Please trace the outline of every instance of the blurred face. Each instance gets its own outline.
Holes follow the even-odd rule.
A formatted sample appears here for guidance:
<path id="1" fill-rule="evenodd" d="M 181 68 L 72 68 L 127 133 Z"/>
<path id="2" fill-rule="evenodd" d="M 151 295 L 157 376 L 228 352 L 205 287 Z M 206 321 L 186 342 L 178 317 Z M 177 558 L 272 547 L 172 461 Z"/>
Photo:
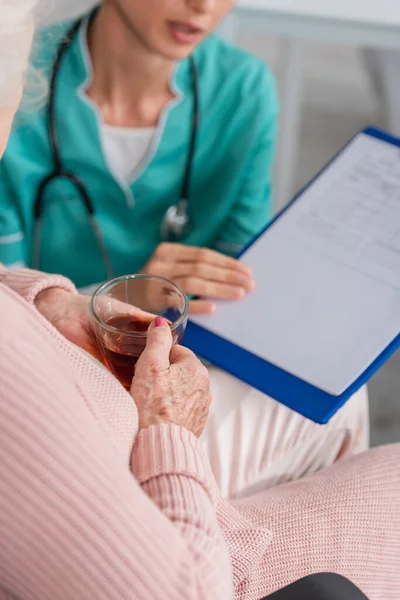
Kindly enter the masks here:
<path id="1" fill-rule="evenodd" d="M 202 42 L 205 37 L 213 31 L 218 24 L 228 13 L 233 6 L 235 0 L 105 0 L 110 4 L 115 7 L 124 23 L 148 49 L 170 60 L 179 60 L 188 56 L 198 44 Z"/>

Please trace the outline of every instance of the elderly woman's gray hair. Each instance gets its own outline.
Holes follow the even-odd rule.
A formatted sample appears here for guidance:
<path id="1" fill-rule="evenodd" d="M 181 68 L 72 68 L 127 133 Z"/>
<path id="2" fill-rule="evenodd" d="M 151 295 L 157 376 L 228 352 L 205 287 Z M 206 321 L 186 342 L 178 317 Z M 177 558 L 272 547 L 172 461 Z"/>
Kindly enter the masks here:
<path id="1" fill-rule="evenodd" d="M 33 12 L 39 0 L 0 0 L 0 108 L 6 106 L 14 102 L 15 98 L 20 92 L 27 66 L 33 28 Z"/>

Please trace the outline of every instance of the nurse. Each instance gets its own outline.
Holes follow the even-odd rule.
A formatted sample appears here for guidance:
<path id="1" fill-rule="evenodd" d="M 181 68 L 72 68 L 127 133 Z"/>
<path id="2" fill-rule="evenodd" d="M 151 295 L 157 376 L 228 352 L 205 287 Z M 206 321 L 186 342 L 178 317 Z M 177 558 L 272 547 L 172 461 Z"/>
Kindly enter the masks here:
<path id="1" fill-rule="evenodd" d="M 63 273 L 81 288 L 100 283 L 108 277 L 141 271 L 174 279 L 189 295 L 216 298 L 239 299 L 254 286 L 250 272 L 232 258 L 267 224 L 271 214 L 271 175 L 277 126 L 278 105 L 273 76 L 259 59 L 209 34 L 232 7 L 234 0 L 104 0 L 99 7 L 78 22 L 67 22 L 44 31 L 36 41 L 34 62 L 39 74 L 50 80 L 50 101 L 33 113 L 20 110 L 0 171 L 0 260 L 11 267 L 23 264 L 49 272 Z M 208 313 L 214 309 L 212 302 L 193 301 L 192 311 Z"/>

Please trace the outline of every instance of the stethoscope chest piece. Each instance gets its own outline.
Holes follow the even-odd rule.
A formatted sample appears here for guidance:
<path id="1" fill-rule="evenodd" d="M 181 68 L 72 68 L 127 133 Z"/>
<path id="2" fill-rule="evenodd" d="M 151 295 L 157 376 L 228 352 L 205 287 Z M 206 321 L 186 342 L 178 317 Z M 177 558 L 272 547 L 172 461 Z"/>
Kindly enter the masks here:
<path id="1" fill-rule="evenodd" d="M 190 219 L 187 212 L 187 200 L 181 200 L 179 204 L 171 206 L 167 211 L 164 217 L 161 228 L 161 236 L 164 241 L 172 241 L 170 242 L 181 240 L 189 233 L 190 227 Z"/>

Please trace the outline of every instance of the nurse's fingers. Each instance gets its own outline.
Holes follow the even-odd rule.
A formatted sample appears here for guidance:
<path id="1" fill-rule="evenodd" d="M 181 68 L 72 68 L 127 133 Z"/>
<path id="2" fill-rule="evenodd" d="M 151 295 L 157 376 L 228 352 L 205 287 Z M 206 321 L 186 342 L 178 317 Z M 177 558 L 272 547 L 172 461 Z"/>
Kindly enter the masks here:
<path id="1" fill-rule="evenodd" d="M 204 300 L 192 300 L 189 306 L 191 316 L 192 315 L 209 315 L 213 314 L 216 310 L 216 305 L 212 301 Z"/>
<path id="2" fill-rule="evenodd" d="M 235 270 L 224 268 L 210 264 L 197 262 L 193 263 L 183 262 L 177 262 L 173 268 L 173 281 L 179 278 L 194 277 L 207 281 L 228 284 L 239 288 L 243 288 L 247 291 L 254 289 L 255 283 L 251 276 L 247 273 L 239 270 Z"/>
<path id="3" fill-rule="evenodd" d="M 228 269 L 243 271 L 251 276 L 251 268 L 241 263 L 235 259 L 224 255 L 216 251 L 205 248 L 187 246 L 182 244 L 170 243 L 164 243 L 159 245 L 156 251 L 156 255 L 161 259 L 170 261 L 173 260 L 177 262 L 195 262 L 211 264 L 217 266 Z"/>
<path id="4" fill-rule="evenodd" d="M 179 285 L 184 290 L 187 295 L 200 296 L 207 298 L 226 300 L 242 300 L 246 293 L 246 289 L 244 287 L 240 287 L 227 284 L 209 281 L 193 276 L 187 276 L 189 277 L 174 278 L 174 282 Z"/>

